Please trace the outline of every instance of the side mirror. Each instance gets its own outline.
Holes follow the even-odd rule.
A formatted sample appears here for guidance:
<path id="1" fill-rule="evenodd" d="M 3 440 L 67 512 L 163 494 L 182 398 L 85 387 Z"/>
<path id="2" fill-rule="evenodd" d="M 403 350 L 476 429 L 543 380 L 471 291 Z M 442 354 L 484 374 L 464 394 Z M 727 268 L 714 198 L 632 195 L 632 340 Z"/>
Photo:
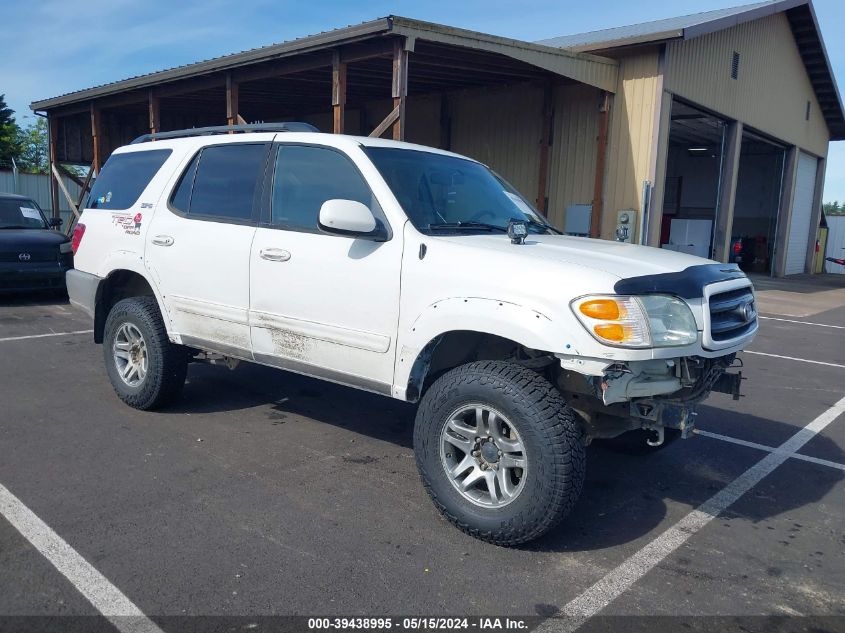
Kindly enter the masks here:
<path id="1" fill-rule="evenodd" d="M 345 199 L 330 199 L 322 204 L 319 214 L 319 227 L 326 232 L 342 235 L 380 240 L 385 239 L 386 235 L 379 225 L 370 209 L 365 205 L 359 202 Z"/>
<path id="2" fill-rule="evenodd" d="M 51 217 L 49 220 L 49 226 L 52 228 L 60 228 L 63 223 L 63 219 L 59 217 Z"/>

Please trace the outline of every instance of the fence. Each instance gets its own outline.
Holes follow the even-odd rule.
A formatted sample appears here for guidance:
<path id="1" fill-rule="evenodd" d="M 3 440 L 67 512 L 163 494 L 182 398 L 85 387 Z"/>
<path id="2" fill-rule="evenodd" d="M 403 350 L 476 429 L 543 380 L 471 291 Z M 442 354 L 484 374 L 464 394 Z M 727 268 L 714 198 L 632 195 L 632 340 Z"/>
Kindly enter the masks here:
<path id="1" fill-rule="evenodd" d="M 35 201 L 48 216 L 52 213 L 52 206 L 49 175 L 43 174 L 16 173 L 10 170 L 0 169 L 0 193 L 13 193 L 29 197 Z M 61 190 L 59 196 L 60 217 L 64 220 L 66 226 L 72 216 L 72 212 Z M 78 200 L 80 188 L 75 182 L 66 176 L 63 176 L 63 183 L 74 200 Z"/>
<path id="2" fill-rule="evenodd" d="M 826 257 L 845 258 L 845 216 L 826 215 L 826 219 L 829 230 L 825 254 Z M 845 274 L 845 267 L 831 262 L 825 262 L 824 271 L 828 273 Z"/>

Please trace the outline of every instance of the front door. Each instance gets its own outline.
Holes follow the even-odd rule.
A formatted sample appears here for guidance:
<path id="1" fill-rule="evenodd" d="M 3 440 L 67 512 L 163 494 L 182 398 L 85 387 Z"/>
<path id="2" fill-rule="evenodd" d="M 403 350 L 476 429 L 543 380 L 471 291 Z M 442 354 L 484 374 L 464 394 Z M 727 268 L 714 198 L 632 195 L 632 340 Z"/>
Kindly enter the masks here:
<path id="1" fill-rule="evenodd" d="M 183 344 L 193 345 L 244 358 L 252 358 L 248 320 L 250 248 L 256 231 L 260 202 L 260 184 L 271 144 L 223 142 L 199 150 L 189 163 L 170 197 L 160 203 L 147 236 L 146 262 L 160 288 L 171 323 L 171 331 L 179 336 Z"/>
<path id="2" fill-rule="evenodd" d="M 327 234 L 318 228 L 319 207 L 328 199 L 348 199 L 365 203 L 388 229 L 387 222 L 372 191 L 350 157 L 335 149 L 319 145 L 279 144 L 274 150 L 270 195 L 266 196 L 265 221 L 257 230 L 252 249 L 250 280 L 250 320 L 255 359 L 284 368 L 389 395 L 393 373 L 399 303 L 399 287 L 402 244 L 401 231 L 397 231 L 385 242 Z"/>

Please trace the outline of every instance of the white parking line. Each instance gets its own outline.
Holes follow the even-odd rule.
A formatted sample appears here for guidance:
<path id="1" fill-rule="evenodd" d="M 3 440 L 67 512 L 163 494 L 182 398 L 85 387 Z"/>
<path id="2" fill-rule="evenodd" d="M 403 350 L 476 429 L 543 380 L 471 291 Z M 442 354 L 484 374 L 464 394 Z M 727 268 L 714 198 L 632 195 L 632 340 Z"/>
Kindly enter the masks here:
<path id="1" fill-rule="evenodd" d="M 104 616 L 122 633 L 163 633 L 159 627 L 143 614 L 137 606 L 133 603 L 47 525 L 6 488 L 0 483 L 0 513 Z"/>
<path id="2" fill-rule="evenodd" d="M 845 364 L 840 364 L 820 361 L 787 356 L 748 350 L 743 350 L 743 353 L 747 354 L 758 355 L 777 358 L 801 362 L 821 365 L 840 368 L 845 368 Z"/>
<path id="3" fill-rule="evenodd" d="M 713 496 L 607 574 L 601 579 L 562 608 L 563 619 L 558 620 L 547 620 L 543 628 L 567 631 L 573 631 L 616 599 L 653 568 L 773 471 L 845 411 L 845 396 L 835 404 L 754 465 Z"/>
<path id="4" fill-rule="evenodd" d="M 90 334 L 94 331 L 89 329 L 90 330 L 83 330 L 66 332 L 50 333 L 32 335 L 28 335 L 12 337 L 0 338 L 0 342 L 6 342 L 49 337 L 66 336 L 84 334 Z"/>
<path id="5" fill-rule="evenodd" d="M 697 429 L 693 433 L 701 436 L 719 440 L 768 452 L 779 452 L 778 448 L 727 436 L 703 430 Z M 796 453 L 787 455 L 788 457 L 833 468 L 845 471 L 845 464 L 801 454 Z"/>
<path id="6" fill-rule="evenodd" d="M 825 324 L 788 319 L 772 317 L 762 316 L 761 315 L 757 317 L 760 319 L 770 320 L 798 324 L 807 325 L 830 328 L 839 329 L 845 329 L 845 326 Z"/>

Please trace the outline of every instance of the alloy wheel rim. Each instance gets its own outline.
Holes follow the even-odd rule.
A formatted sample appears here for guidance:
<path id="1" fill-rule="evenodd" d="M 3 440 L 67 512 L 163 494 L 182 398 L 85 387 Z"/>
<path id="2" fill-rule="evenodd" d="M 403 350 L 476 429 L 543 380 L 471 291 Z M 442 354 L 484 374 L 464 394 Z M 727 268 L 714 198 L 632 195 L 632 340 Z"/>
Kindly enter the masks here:
<path id="1" fill-rule="evenodd" d="M 513 502 L 523 490 L 527 472 L 528 462 L 523 442 L 516 428 L 501 412 L 482 404 L 471 404 L 460 407 L 448 417 L 440 432 L 440 451 L 441 463 L 451 484 L 463 497 L 476 505 L 491 508 L 498 508 Z"/>
<path id="2" fill-rule="evenodd" d="M 118 329 L 113 342 L 113 355 L 118 374 L 123 382 L 130 387 L 136 387 L 143 383 L 148 370 L 148 358 L 146 342 L 140 330 L 134 325 L 130 323 L 124 323 Z"/>

